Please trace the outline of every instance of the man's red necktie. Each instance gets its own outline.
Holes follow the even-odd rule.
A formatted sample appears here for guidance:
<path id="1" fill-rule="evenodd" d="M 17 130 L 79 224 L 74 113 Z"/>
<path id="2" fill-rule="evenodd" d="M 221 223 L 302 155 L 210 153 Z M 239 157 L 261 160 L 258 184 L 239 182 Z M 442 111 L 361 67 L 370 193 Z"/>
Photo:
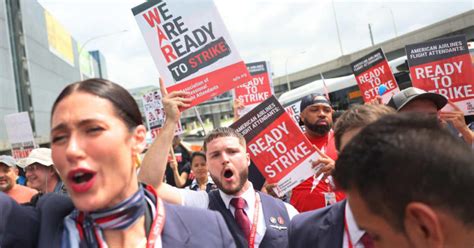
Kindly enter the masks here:
<path id="1" fill-rule="evenodd" d="M 231 199 L 230 203 L 235 209 L 235 219 L 237 223 L 240 228 L 244 233 L 247 241 L 250 235 L 250 222 L 248 217 L 243 208 L 245 207 L 246 202 L 243 198 L 240 197 Z"/>

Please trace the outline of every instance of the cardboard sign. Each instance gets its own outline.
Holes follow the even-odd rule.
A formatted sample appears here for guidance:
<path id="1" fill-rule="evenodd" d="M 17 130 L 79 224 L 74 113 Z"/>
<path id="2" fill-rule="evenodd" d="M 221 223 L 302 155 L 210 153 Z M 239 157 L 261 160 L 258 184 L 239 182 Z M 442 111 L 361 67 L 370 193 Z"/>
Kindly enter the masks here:
<path id="1" fill-rule="evenodd" d="M 251 160 L 253 161 L 268 183 L 278 183 L 275 192 L 280 196 L 288 192 L 314 174 L 311 163 L 318 158 L 318 155 L 310 142 L 286 112 L 274 96 L 272 96 L 263 102 L 230 126 L 245 137 L 247 144 L 247 151 L 250 155 Z"/>
<path id="2" fill-rule="evenodd" d="M 154 90 L 144 94 L 142 97 L 143 108 L 144 114 L 146 118 L 148 129 L 151 130 L 162 127 L 164 123 L 165 118 L 162 101 L 162 96 L 160 90 Z"/>
<path id="3" fill-rule="evenodd" d="M 158 70 L 166 85 L 168 92 L 183 90 L 189 92 L 192 98 L 191 107 L 230 90 L 243 83 L 248 81 L 248 71 L 229 35 L 212 0 L 193 1 L 150 0 L 132 9 L 134 15 L 144 37 Z"/>
<path id="4" fill-rule="evenodd" d="M 411 77 L 413 86 L 427 91 L 437 93 L 443 95 L 453 102 L 463 111 L 465 115 L 474 115 L 474 73 L 470 56 L 465 36 L 454 36 L 452 37 L 444 38 L 406 46 L 406 50 Z"/>
<path id="5" fill-rule="evenodd" d="M 285 107 L 285 110 L 294 121 L 296 125 L 298 125 L 303 132 L 304 132 L 304 125 L 300 125 L 300 110 L 301 100 L 299 100 Z"/>
<path id="6" fill-rule="evenodd" d="M 235 98 L 240 100 L 243 103 L 244 107 L 243 109 L 239 109 L 239 116 L 243 116 L 260 103 L 270 97 L 273 93 L 273 84 L 269 67 L 269 63 L 264 61 L 262 62 L 258 62 L 246 64 L 248 70 L 250 74 L 250 79 L 245 83 L 238 86 L 234 89 Z"/>
<path id="7" fill-rule="evenodd" d="M 158 90 L 154 90 L 146 93 L 142 96 L 143 110 L 145 117 L 148 129 L 149 134 L 147 140 L 147 144 L 151 144 L 159 132 L 159 131 L 163 126 L 166 119 L 166 116 L 164 112 L 164 108 L 162 102 L 162 96 L 159 88 Z M 175 135 L 183 134 L 184 130 L 182 128 L 181 122 L 179 121 L 175 129 Z"/>
<path id="8" fill-rule="evenodd" d="M 36 146 L 33 134 L 29 116 L 27 112 L 22 112 L 4 116 L 4 120 L 5 124 L 9 141 L 11 145 L 12 155 L 15 159 L 26 158 L 29 154 Z"/>
<path id="9" fill-rule="evenodd" d="M 351 63 L 351 67 L 362 95 L 364 102 L 370 102 L 379 96 L 379 87 L 384 85 L 386 89 L 382 96 L 382 102 L 386 104 L 391 98 L 395 94 L 400 91 L 398 85 L 385 56 L 381 48 Z"/>

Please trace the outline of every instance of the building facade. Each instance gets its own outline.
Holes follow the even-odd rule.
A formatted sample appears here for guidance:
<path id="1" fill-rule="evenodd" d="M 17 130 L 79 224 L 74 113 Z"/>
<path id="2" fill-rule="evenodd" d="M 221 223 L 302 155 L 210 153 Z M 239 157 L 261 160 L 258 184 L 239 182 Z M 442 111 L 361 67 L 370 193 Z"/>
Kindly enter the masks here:
<path id="1" fill-rule="evenodd" d="M 86 51 L 81 52 L 81 56 L 77 56 L 80 46 L 76 41 L 58 21 L 36 1 L 24 0 L 6 0 L 0 2 L 0 128 L 0 152 L 6 153 L 10 150 L 6 128 L 3 120 L 5 115 L 20 112 L 28 112 L 37 144 L 49 144 L 50 113 L 53 102 L 65 85 L 86 78 L 103 76 L 95 68 L 100 68 L 99 64 L 106 59 L 96 60 Z"/>

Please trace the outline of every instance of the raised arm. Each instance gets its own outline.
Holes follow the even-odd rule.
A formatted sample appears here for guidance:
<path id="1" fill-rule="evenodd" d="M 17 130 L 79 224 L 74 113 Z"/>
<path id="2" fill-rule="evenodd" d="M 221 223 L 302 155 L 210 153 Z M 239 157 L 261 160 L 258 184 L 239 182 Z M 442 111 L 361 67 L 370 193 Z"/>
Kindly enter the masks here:
<path id="1" fill-rule="evenodd" d="M 189 95 L 183 91 L 178 91 L 167 94 L 166 89 L 162 81 L 160 79 L 160 88 L 163 98 L 164 111 L 166 115 L 166 121 L 154 141 L 150 146 L 143 160 L 141 169 L 139 175 L 139 180 L 153 186 L 157 191 L 159 196 L 164 200 L 170 203 L 181 204 L 182 200 L 180 194 L 177 194 L 175 188 L 163 182 L 168 156 L 168 152 L 172 146 L 172 142 L 176 125 L 180 118 L 181 113 L 179 109 L 180 108 L 189 106 L 190 99 L 185 97 Z"/>
<path id="2" fill-rule="evenodd" d="M 462 136 L 464 140 L 467 144 L 471 146 L 473 143 L 473 135 L 471 131 L 466 124 L 464 117 L 464 113 L 462 111 L 457 105 L 451 102 L 447 103 L 452 107 L 453 111 L 439 111 L 438 114 L 440 118 L 442 120 L 450 122 L 458 131 Z"/>
<path id="3" fill-rule="evenodd" d="M 234 122 L 240 119 L 239 111 L 241 110 L 245 107 L 243 103 L 240 99 L 237 98 L 233 100 L 233 108 L 234 118 Z"/>
<path id="4" fill-rule="evenodd" d="M 175 155 L 173 149 L 170 150 L 171 156 L 171 161 L 169 161 L 169 165 L 173 172 L 173 176 L 175 181 L 175 183 L 178 188 L 182 188 L 185 186 L 187 178 L 188 178 L 188 173 L 186 172 L 179 173 L 178 163 Z"/>

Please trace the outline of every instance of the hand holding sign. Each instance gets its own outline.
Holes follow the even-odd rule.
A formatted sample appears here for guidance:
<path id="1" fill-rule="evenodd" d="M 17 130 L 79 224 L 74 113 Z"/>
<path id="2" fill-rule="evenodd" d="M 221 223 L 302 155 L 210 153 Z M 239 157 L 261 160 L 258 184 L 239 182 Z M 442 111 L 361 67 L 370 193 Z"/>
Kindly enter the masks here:
<path id="1" fill-rule="evenodd" d="M 170 149 L 170 158 L 171 156 L 169 163 L 170 168 L 174 171 L 178 169 L 178 163 L 174 153 L 174 151 L 172 147 Z"/>
<path id="2" fill-rule="evenodd" d="M 451 111 L 440 110 L 438 114 L 440 119 L 444 121 L 450 122 L 456 129 L 461 130 L 468 127 L 467 126 L 465 122 L 464 115 L 464 114 L 457 105 L 449 101 L 448 106 L 453 110 Z"/>
<path id="3" fill-rule="evenodd" d="M 234 116 L 234 122 L 238 120 L 240 117 L 239 112 L 245 108 L 244 104 L 243 103 L 240 99 L 236 98 L 233 102 Z"/>
<path id="4" fill-rule="evenodd" d="M 180 108 L 186 108 L 190 106 L 191 99 L 187 97 L 190 95 L 183 91 L 175 91 L 169 94 L 167 92 L 162 79 L 160 79 L 160 90 L 163 97 L 163 101 L 164 111 L 166 115 L 166 119 L 176 123 L 179 121 L 181 113 Z"/>
<path id="5" fill-rule="evenodd" d="M 315 146 L 313 146 L 319 155 L 318 159 L 317 160 L 312 162 L 312 168 L 315 169 L 315 176 L 316 178 L 320 176 L 321 174 L 325 174 L 325 176 L 331 174 L 335 168 L 335 161 L 328 156 Z"/>
<path id="6" fill-rule="evenodd" d="M 464 114 L 464 112 L 454 103 L 450 101 L 449 101 L 447 105 L 440 111 L 438 113 L 440 120 L 451 123 L 452 126 L 455 127 L 462 136 L 466 143 L 472 145 L 473 141 L 473 133 L 468 127 L 465 121 Z"/>
<path id="7" fill-rule="evenodd" d="M 276 194 L 274 189 L 277 187 L 277 183 L 268 183 L 266 180 L 262 188 L 262 192 L 266 193 L 276 198 L 278 198 L 280 197 Z"/>
<path id="8" fill-rule="evenodd" d="M 369 101 L 364 103 L 366 105 L 372 105 L 383 104 L 383 98 L 380 96 L 376 96 L 375 98 Z"/>

